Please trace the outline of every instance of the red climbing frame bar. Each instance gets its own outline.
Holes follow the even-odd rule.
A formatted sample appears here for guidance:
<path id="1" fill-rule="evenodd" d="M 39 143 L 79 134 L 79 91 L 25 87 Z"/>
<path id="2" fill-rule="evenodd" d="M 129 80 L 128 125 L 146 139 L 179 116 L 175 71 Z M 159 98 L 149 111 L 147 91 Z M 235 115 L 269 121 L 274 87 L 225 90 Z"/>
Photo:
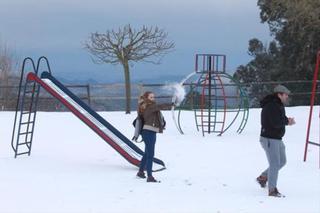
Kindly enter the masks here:
<path id="1" fill-rule="evenodd" d="M 320 167 L 320 142 L 318 143 L 313 142 L 309 140 L 311 124 L 312 119 L 313 109 L 315 98 L 317 87 L 318 78 L 320 63 L 320 50 L 317 54 L 316 64 L 314 74 L 312 86 L 312 92 L 311 96 L 310 107 L 309 118 L 307 128 L 307 133 L 305 146 L 304 155 L 304 161 L 306 161 L 307 155 L 308 144 L 315 145 L 319 147 L 319 169 Z M 319 138 L 320 140 L 320 137 Z"/>

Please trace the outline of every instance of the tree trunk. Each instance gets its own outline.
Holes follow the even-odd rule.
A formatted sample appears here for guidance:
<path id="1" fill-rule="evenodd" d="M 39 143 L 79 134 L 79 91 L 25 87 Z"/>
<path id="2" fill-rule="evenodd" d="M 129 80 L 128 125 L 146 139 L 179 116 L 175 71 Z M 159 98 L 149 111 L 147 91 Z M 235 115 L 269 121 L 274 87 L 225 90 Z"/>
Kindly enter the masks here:
<path id="1" fill-rule="evenodd" d="M 128 61 L 124 61 L 123 65 L 124 69 L 125 79 L 125 83 L 126 99 L 126 112 L 124 113 L 129 114 L 130 114 L 131 108 L 131 92 L 130 77 L 129 66 Z"/>
<path id="2" fill-rule="evenodd" d="M 8 71 L 7 69 L 3 69 L 2 72 L 0 68 L 0 84 L 2 87 L 0 94 L 0 98 L 4 99 L 3 100 L 2 109 L 0 110 L 6 110 L 9 106 L 9 102 L 8 104 L 9 98 L 9 82 L 8 77 L 9 79 Z"/>

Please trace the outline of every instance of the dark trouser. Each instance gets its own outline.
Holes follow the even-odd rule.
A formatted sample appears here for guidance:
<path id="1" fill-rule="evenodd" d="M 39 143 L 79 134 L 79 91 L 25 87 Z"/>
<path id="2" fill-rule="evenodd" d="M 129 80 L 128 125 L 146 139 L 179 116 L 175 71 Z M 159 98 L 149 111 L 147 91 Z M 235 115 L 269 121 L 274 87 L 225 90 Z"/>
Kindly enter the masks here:
<path id="1" fill-rule="evenodd" d="M 142 133 L 141 133 L 143 140 L 145 144 L 145 151 L 143 156 L 141 160 L 139 169 L 142 171 L 146 168 L 148 177 L 149 176 L 152 176 L 152 169 L 154 154 L 156 139 L 156 132 L 155 132 L 148 130 L 142 130 Z"/>
<path id="2" fill-rule="evenodd" d="M 285 146 L 282 140 L 262 137 L 260 137 L 260 142 L 263 148 L 264 149 L 268 160 L 269 166 L 270 167 L 263 171 L 261 175 L 267 177 L 268 179 L 268 188 L 271 190 L 277 187 L 278 173 L 281 168 L 286 164 L 286 159 Z"/>

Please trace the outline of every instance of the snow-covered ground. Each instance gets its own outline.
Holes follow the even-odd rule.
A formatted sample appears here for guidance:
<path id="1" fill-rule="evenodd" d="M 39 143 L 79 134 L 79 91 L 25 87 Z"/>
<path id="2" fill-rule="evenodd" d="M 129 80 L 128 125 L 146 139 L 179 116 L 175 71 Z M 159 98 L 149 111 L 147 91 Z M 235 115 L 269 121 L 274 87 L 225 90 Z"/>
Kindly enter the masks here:
<path id="1" fill-rule="evenodd" d="M 237 125 L 222 136 L 210 135 L 203 137 L 201 133 L 196 131 L 192 112 L 183 112 L 183 118 L 185 135 L 180 135 L 175 127 L 169 111 L 164 112 L 167 123 L 167 129 L 164 134 L 158 135 L 155 155 L 166 163 L 167 169 L 153 174 L 162 183 L 148 183 L 144 180 L 136 178 L 137 168 L 130 164 L 84 124 L 69 112 L 58 113 L 38 112 L 32 151 L 31 156 L 21 156 L 15 159 L 10 146 L 14 112 L 0 112 L 0 212 L 173 212 L 208 212 L 212 213 L 235 212 L 320 212 L 320 186 L 319 147 L 309 145 L 307 162 L 303 162 L 303 156 L 309 107 L 286 107 L 287 115 L 295 117 L 297 124 L 288 128 L 284 138 L 287 154 L 287 164 L 280 172 L 278 184 L 279 191 L 287 196 L 283 198 L 267 197 L 267 190 L 259 187 L 255 179 L 267 165 L 266 157 L 259 143 L 259 118 L 260 109 L 251 109 L 247 126 L 240 135 L 235 132 Z M 136 114 L 127 115 L 123 112 L 101 112 L 100 114 L 130 139 L 133 134 L 132 121 Z M 316 114 L 313 121 L 314 127 L 311 132 L 311 139 L 318 140 L 319 132 L 319 119 Z M 318 114 L 318 107 L 314 110 Z"/>

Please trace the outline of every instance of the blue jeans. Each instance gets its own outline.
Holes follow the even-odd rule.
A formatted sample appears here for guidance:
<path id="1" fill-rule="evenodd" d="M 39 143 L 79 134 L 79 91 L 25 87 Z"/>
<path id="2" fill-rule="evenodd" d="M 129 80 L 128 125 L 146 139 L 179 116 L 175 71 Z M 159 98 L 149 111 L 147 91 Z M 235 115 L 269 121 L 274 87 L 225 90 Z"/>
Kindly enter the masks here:
<path id="1" fill-rule="evenodd" d="M 280 169 L 286 164 L 286 159 L 285 146 L 282 140 L 262 137 L 260 137 L 260 142 L 266 154 L 268 160 L 269 166 L 265 171 L 263 171 L 261 175 L 267 177 L 268 179 L 268 188 L 271 190 L 277 187 L 278 174 Z"/>
<path id="2" fill-rule="evenodd" d="M 154 154 L 156 139 L 156 132 L 155 132 L 148 130 L 142 130 L 141 134 L 142 136 L 142 138 L 145 144 L 145 151 L 140 163 L 139 170 L 143 172 L 146 167 L 148 177 L 151 176 L 152 176 L 152 169 Z"/>

